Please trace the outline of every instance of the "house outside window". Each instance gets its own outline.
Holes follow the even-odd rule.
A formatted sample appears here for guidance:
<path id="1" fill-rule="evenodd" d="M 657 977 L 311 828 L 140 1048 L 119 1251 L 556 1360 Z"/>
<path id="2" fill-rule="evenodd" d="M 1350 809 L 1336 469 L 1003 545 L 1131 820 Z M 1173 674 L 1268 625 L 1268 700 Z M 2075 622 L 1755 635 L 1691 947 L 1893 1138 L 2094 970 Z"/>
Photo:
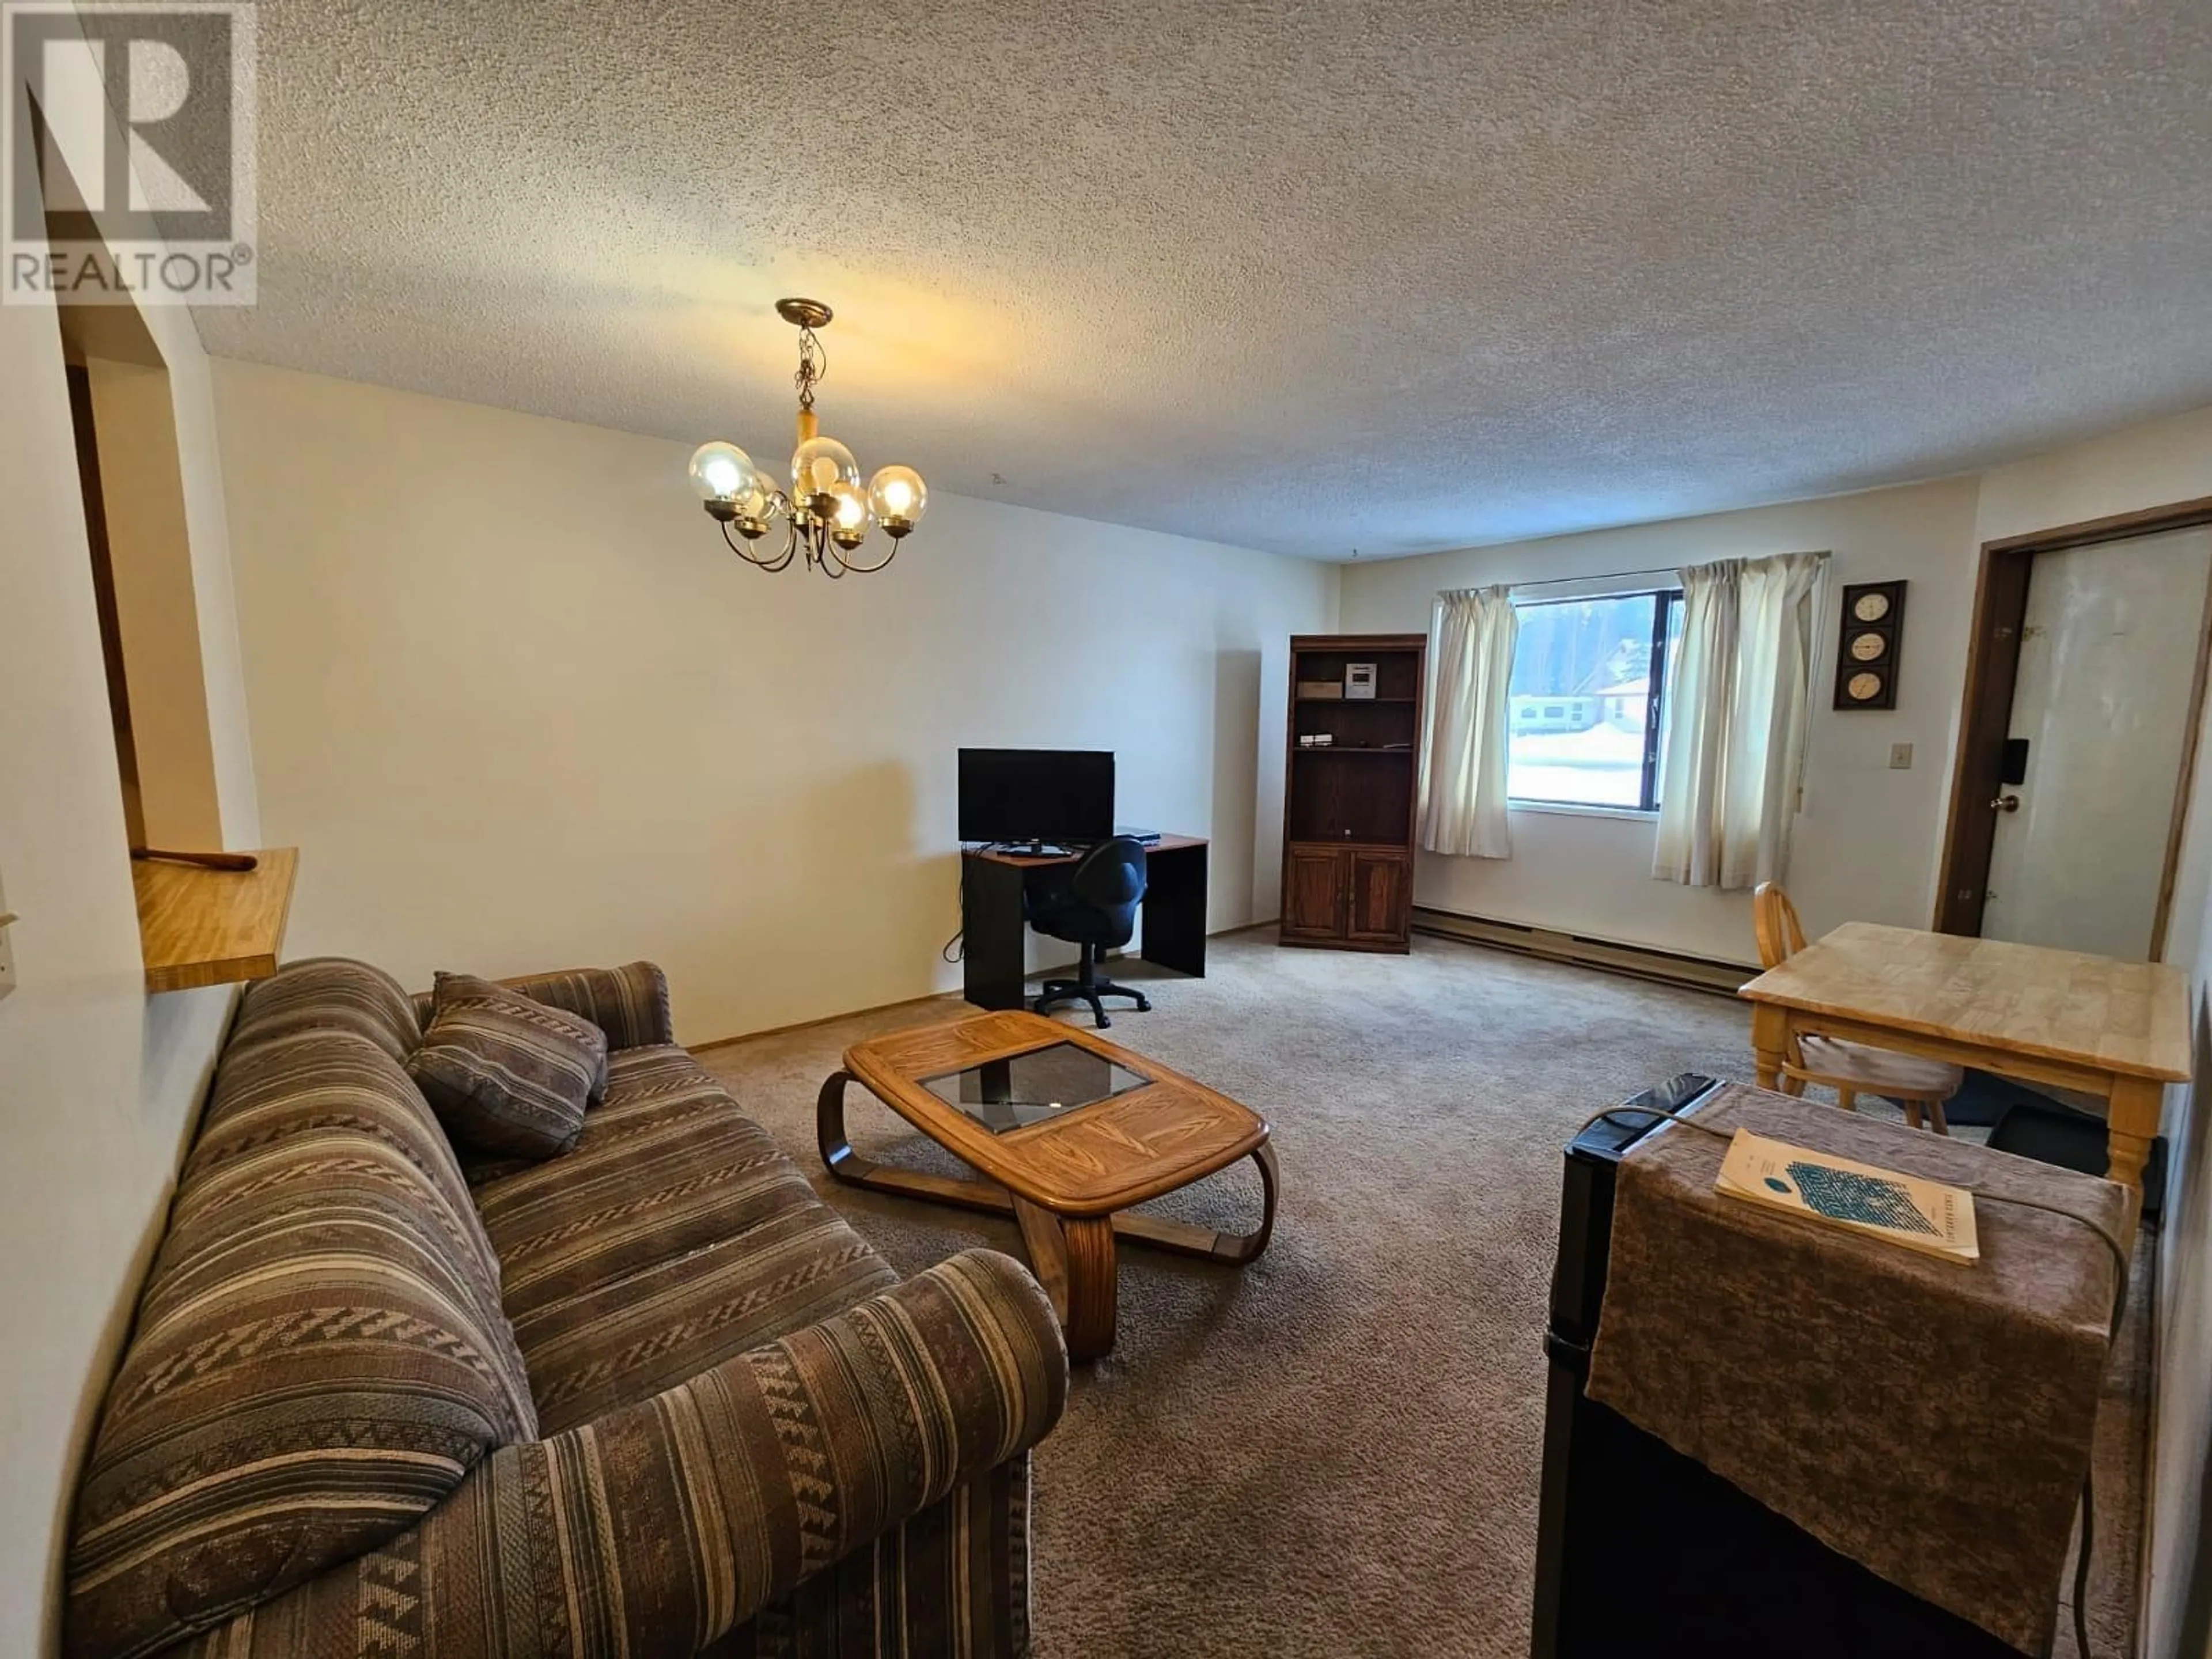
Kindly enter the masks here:
<path id="1" fill-rule="evenodd" d="M 1513 801 L 1650 811 L 1657 810 L 1668 670 L 1679 642 L 1682 606 L 1678 589 L 1550 600 L 1515 600 L 1520 629 L 1510 688 L 1508 794 Z"/>

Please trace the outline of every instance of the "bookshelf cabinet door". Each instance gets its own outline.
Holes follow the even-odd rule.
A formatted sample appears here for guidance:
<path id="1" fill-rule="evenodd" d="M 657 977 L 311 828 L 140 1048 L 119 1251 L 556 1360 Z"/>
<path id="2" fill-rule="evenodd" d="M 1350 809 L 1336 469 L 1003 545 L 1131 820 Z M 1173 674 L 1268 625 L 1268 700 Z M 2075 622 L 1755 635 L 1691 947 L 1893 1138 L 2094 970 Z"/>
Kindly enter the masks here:
<path id="1" fill-rule="evenodd" d="M 1347 937 L 1361 943 L 1400 943 L 1408 939 L 1410 915 L 1410 858 L 1396 852 L 1358 852 L 1349 854 L 1350 872 Z"/>
<path id="2" fill-rule="evenodd" d="M 1288 852 L 1282 931 L 1286 937 L 1322 939 L 1343 938 L 1345 934 L 1350 858 L 1341 848 L 1292 846 Z"/>

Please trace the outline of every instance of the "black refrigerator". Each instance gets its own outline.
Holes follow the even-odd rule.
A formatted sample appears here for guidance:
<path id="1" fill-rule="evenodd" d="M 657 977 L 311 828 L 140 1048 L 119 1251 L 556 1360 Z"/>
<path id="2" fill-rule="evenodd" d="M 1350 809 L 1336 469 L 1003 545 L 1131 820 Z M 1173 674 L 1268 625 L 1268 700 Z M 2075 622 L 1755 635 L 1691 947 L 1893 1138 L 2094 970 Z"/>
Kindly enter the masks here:
<path id="1" fill-rule="evenodd" d="M 1593 1125 L 1566 1149 L 1559 1242 L 1545 1346 L 1549 1361 L 1532 1643 L 1534 1659 L 1612 1659 L 1680 1653 L 1710 1659 L 2016 1659 L 2017 1650 L 1977 1626 L 1878 1577 L 1583 1393 L 1606 1283 L 1618 1162 L 1657 1121 L 1627 1115 Z M 1683 1076 L 1631 1102 L 1691 1111 L 1719 1085 L 1705 1077 Z"/>

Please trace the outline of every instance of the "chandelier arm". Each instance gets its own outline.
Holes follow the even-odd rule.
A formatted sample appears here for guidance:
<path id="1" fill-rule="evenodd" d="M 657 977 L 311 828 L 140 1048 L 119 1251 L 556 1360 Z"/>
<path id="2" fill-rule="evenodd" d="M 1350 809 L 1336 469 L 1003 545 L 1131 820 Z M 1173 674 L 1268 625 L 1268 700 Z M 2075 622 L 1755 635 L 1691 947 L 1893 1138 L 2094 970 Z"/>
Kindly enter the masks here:
<path id="1" fill-rule="evenodd" d="M 899 550 L 899 542 L 894 538 L 883 559 L 871 564 L 854 563 L 849 557 L 840 556 L 840 562 L 844 568 L 856 574 L 872 574 L 886 568 L 896 556 Z"/>
<path id="2" fill-rule="evenodd" d="M 746 562 L 758 566 L 763 565 L 764 562 L 755 557 L 746 544 L 732 537 L 730 523 L 723 522 L 720 526 L 721 536 L 731 550 Z"/>
<path id="3" fill-rule="evenodd" d="M 786 546 L 781 554 L 773 558 L 757 556 L 747 544 L 733 538 L 728 524 L 725 523 L 720 527 L 723 538 L 732 552 L 750 565 L 769 574 L 775 574 L 787 567 L 792 561 L 793 545 L 787 526 Z"/>

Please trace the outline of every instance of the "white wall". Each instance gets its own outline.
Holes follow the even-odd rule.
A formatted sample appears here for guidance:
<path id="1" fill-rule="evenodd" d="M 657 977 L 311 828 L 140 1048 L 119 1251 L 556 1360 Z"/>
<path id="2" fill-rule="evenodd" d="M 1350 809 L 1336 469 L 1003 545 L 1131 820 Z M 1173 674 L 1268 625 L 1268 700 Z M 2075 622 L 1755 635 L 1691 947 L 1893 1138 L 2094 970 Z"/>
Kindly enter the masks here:
<path id="1" fill-rule="evenodd" d="M 49 307 L 0 307 L 0 886 L 22 920 L 11 930 L 20 988 L 0 1004 L 0 1261 L 8 1266 L 0 1296 L 0 1654 L 52 1653 L 63 1529 L 82 1449 L 125 1329 L 233 998 L 228 988 L 147 998 L 57 316 Z M 220 475 L 204 359 L 187 314 L 169 310 L 144 319 L 167 365 L 177 436 L 222 826 L 233 846 L 254 845 L 258 827 L 228 578 Z"/>
<path id="2" fill-rule="evenodd" d="M 2212 1528 L 2206 1525 L 2207 1495 L 2212 1495 L 2212 921 L 2203 874 L 2212 836 L 2212 731 L 2200 732 L 2200 757 L 2182 881 L 2177 889 L 2173 927 L 2189 936 L 2185 955 L 2170 939 L 2167 958 L 2190 969 L 2195 1060 L 2192 1085 L 2168 1089 L 2163 1127 L 2169 1146 L 2167 1209 L 2160 1249 L 2154 1413 L 2147 1545 L 2150 1577 L 2144 1651 L 2155 1659 L 2204 1659 L 2212 1655 Z"/>
<path id="3" fill-rule="evenodd" d="M 696 1042 L 904 999 L 958 983 L 938 952 L 958 926 L 954 753 L 963 744 L 1114 749 L 1122 821 L 1212 837 L 1212 927 L 1273 916 L 1277 896 L 1286 638 L 1334 626 L 1336 571 L 1305 562 L 944 495 L 887 572 L 834 582 L 797 568 L 771 577 L 738 563 L 684 485 L 685 446 L 264 367 L 218 362 L 216 384 L 261 800 L 270 837 L 304 848 L 292 946 L 363 955 L 421 984 L 441 967 L 495 973 L 650 956 L 671 971 L 682 1035 Z"/>
<path id="4" fill-rule="evenodd" d="M 1683 563 L 1801 550 L 1833 553 L 1823 614 L 1817 622 L 1806 788 L 1788 878 L 1808 929 L 1823 930 L 1849 918 L 1927 926 L 1972 594 L 1973 480 L 1953 481 L 1353 567 L 1346 570 L 1340 611 L 1346 629 L 1425 629 L 1441 589 L 1670 568 Z M 1513 810 L 1514 857 L 1504 861 L 1419 855 L 1415 899 L 1425 905 L 1724 960 L 1756 963 L 1747 894 L 1690 889 L 1651 879 L 1653 818 Z M 1909 580 L 1896 710 L 1837 712 L 1830 708 L 1838 591 L 1844 582 Z M 1899 741 L 1915 745 L 1911 770 L 1889 769 L 1890 747 Z"/>
<path id="5" fill-rule="evenodd" d="M 2160 421 L 2145 423 L 1988 471 L 1980 479 L 1974 542 L 2002 538 L 2212 495 L 2212 406 Z"/>

